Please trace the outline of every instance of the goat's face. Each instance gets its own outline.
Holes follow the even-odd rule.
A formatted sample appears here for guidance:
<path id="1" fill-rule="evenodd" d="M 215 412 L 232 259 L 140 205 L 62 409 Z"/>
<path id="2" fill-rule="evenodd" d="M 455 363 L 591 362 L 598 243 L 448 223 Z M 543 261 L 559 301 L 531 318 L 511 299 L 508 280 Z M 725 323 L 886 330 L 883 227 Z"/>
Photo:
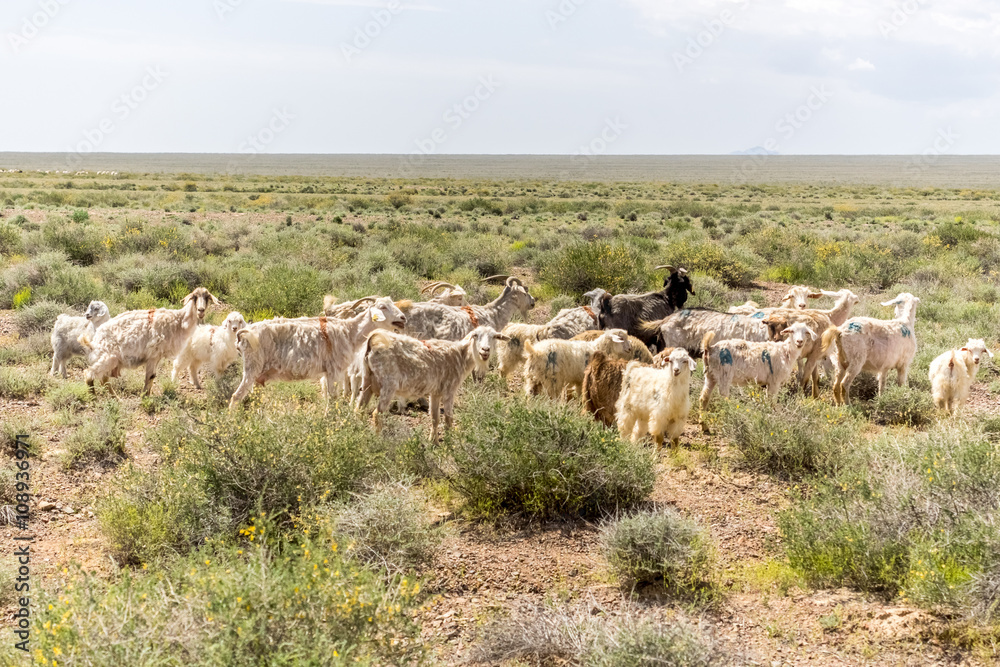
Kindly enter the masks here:
<path id="1" fill-rule="evenodd" d="M 385 328 L 391 328 L 397 331 L 402 331 L 406 322 L 406 318 L 402 311 L 394 304 L 391 298 L 387 297 L 382 297 L 374 301 L 368 311 L 373 322 L 377 324 L 382 323 L 386 323 Z"/>
<path id="2" fill-rule="evenodd" d="M 912 304 L 914 306 L 920 302 L 920 299 L 909 293 L 900 293 L 895 299 L 881 303 L 882 306 L 894 306 L 895 313 L 895 317 L 900 317 L 906 308 Z"/>
<path id="3" fill-rule="evenodd" d="M 983 339 L 969 339 L 967 345 L 961 350 L 971 352 L 974 364 L 979 365 L 984 355 L 988 355 L 992 359 L 994 354 L 987 348 Z"/>
<path id="4" fill-rule="evenodd" d="M 804 286 L 792 286 L 781 300 L 781 308 L 807 309 L 808 305 L 808 299 L 815 299 L 823 296 L 822 291 L 815 291 L 808 287 Z"/>
<path id="5" fill-rule="evenodd" d="M 674 377 L 680 376 L 685 370 L 689 373 L 694 371 L 696 367 L 696 361 L 690 357 L 686 350 L 682 348 L 675 348 L 666 359 L 665 367 L 671 370 Z"/>
<path id="6" fill-rule="evenodd" d="M 199 320 L 203 320 L 209 306 L 210 305 L 219 303 L 218 299 L 206 289 L 202 287 L 198 287 L 191 293 L 184 298 L 183 302 L 184 306 L 191 302 L 194 303 Z"/>
<path id="7" fill-rule="evenodd" d="M 481 326 L 472 331 L 466 338 L 472 342 L 474 355 L 477 360 L 477 365 L 481 367 L 487 363 L 495 346 L 495 341 L 510 341 L 509 337 L 503 334 L 496 332 L 493 328 L 486 326 Z"/>
<path id="8" fill-rule="evenodd" d="M 627 331 L 623 329 L 608 329 L 603 335 L 609 338 L 617 350 L 624 353 L 631 352 L 632 348 L 632 344 L 629 338 Z"/>
<path id="9" fill-rule="evenodd" d="M 535 299 L 530 294 L 525 286 L 516 278 L 508 278 L 507 285 L 513 292 L 516 306 L 525 321 L 528 321 L 528 312 L 535 307 Z"/>
<path id="10" fill-rule="evenodd" d="M 816 334 L 804 322 L 798 322 L 793 324 L 789 327 L 780 332 L 782 336 L 787 335 L 795 347 L 800 349 L 809 341 L 816 340 Z"/>
<path id="11" fill-rule="evenodd" d="M 231 312 L 225 319 L 222 324 L 223 327 L 235 333 L 246 327 L 247 324 L 243 316 L 237 312 Z"/>
<path id="12" fill-rule="evenodd" d="M 91 301 L 85 313 L 86 320 L 96 319 L 109 314 L 109 309 L 102 301 Z"/>

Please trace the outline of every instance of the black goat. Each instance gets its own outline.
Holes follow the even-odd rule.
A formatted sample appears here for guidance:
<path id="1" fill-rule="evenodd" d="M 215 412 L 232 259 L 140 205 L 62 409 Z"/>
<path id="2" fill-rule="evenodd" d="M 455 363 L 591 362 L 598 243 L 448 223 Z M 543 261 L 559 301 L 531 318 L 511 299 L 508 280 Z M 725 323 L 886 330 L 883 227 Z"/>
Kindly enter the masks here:
<path id="1" fill-rule="evenodd" d="M 645 322 L 661 320 L 683 306 L 687 299 L 688 293 L 695 294 L 685 268 L 677 269 L 671 266 L 661 266 L 656 269 L 668 269 L 671 273 L 664 283 L 664 290 L 642 294 L 621 294 L 613 296 L 602 290 L 587 294 L 592 297 L 592 307 L 598 316 L 601 329 L 618 328 L 625 329 L 629 334 L 638 338 L 648 345 L 655 342 L 658 333 L 642 329 L 641 324 Z"/>

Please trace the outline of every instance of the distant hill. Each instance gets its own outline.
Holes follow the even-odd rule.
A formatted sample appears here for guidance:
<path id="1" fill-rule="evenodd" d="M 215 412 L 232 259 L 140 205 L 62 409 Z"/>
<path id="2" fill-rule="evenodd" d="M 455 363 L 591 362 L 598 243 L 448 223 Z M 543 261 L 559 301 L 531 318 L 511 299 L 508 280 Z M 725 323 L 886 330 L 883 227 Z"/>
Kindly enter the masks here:
<path id="1" fill-rule="evenodd" d="M 779 151 L 771 151 L 760 146 L 755 146 L 746 150 L 730 152 L 730 155 L 779 155 Z"/>

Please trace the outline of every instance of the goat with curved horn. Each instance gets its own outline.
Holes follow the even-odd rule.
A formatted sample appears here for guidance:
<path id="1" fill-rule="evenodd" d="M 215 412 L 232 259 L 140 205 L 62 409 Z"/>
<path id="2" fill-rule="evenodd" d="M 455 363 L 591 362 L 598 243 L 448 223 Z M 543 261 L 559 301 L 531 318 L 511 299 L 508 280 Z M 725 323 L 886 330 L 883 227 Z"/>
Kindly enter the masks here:
<path id="1" fill-rule="evenodd" d="M 480 282 L 483 283 L 490 282 L 496 280 L 507 280 L 512 276 L 501 274 L 496 275 L 481 279 Z"/>
<path id="2" fill-rule="evenodd" d="M 668 270 L 671 274 L 676 272 L 678 270 L 672 265 L 661 265 L 654 267 L 654 270 Z"/>

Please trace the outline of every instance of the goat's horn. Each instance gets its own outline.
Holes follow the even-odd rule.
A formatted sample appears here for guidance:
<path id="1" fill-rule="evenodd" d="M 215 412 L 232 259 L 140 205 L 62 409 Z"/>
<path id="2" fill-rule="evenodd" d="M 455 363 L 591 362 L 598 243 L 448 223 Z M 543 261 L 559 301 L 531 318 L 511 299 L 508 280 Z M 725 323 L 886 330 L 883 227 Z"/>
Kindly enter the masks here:
<path id="1" fill-rule="evenodd" d="M 425 285 L 420 291 L 421 295 L 428 291 L 432 291 L 432 292 L 443 284 L 448 284 L 441 281 L 434 281 Z"/>
<path id="2" fill-rule="evenodd" d="M 489 282 L 495 280 L 506 280 L 511 277 L 508 275 L 496 275 L 481 279 L 480 282 Z"/>
<path id="3" fill-rule="evenodd" d="M 524 286 L 522 281 L 518 277 L 511 276 L 506 279 L 506 284 L 512 286 Z"/>
<path id="4" fill-rule="evenodd" d="M 455 290 L 455 286 L 450 283 L 442 281 L 439 281 L 434 287 L 431 291 L 432 296 L 442 289 L 447 290 Z"/>
<path id="5" fill-rule="evenodd" d="M 659 265 L 654 268 L 654 270 L 669 270 L 670 274 L 671 273 L 677 272 L 674 266 L 670 265 Z"/>
<path id="6" fill-rule="evenodd" d="M 356 301 L 352 304 L 351 309 L 356 308 L 362 304 L 368 302 L 374 303 L 376 301 L 376 297 L 370 296 L 366 296 Z"/>

